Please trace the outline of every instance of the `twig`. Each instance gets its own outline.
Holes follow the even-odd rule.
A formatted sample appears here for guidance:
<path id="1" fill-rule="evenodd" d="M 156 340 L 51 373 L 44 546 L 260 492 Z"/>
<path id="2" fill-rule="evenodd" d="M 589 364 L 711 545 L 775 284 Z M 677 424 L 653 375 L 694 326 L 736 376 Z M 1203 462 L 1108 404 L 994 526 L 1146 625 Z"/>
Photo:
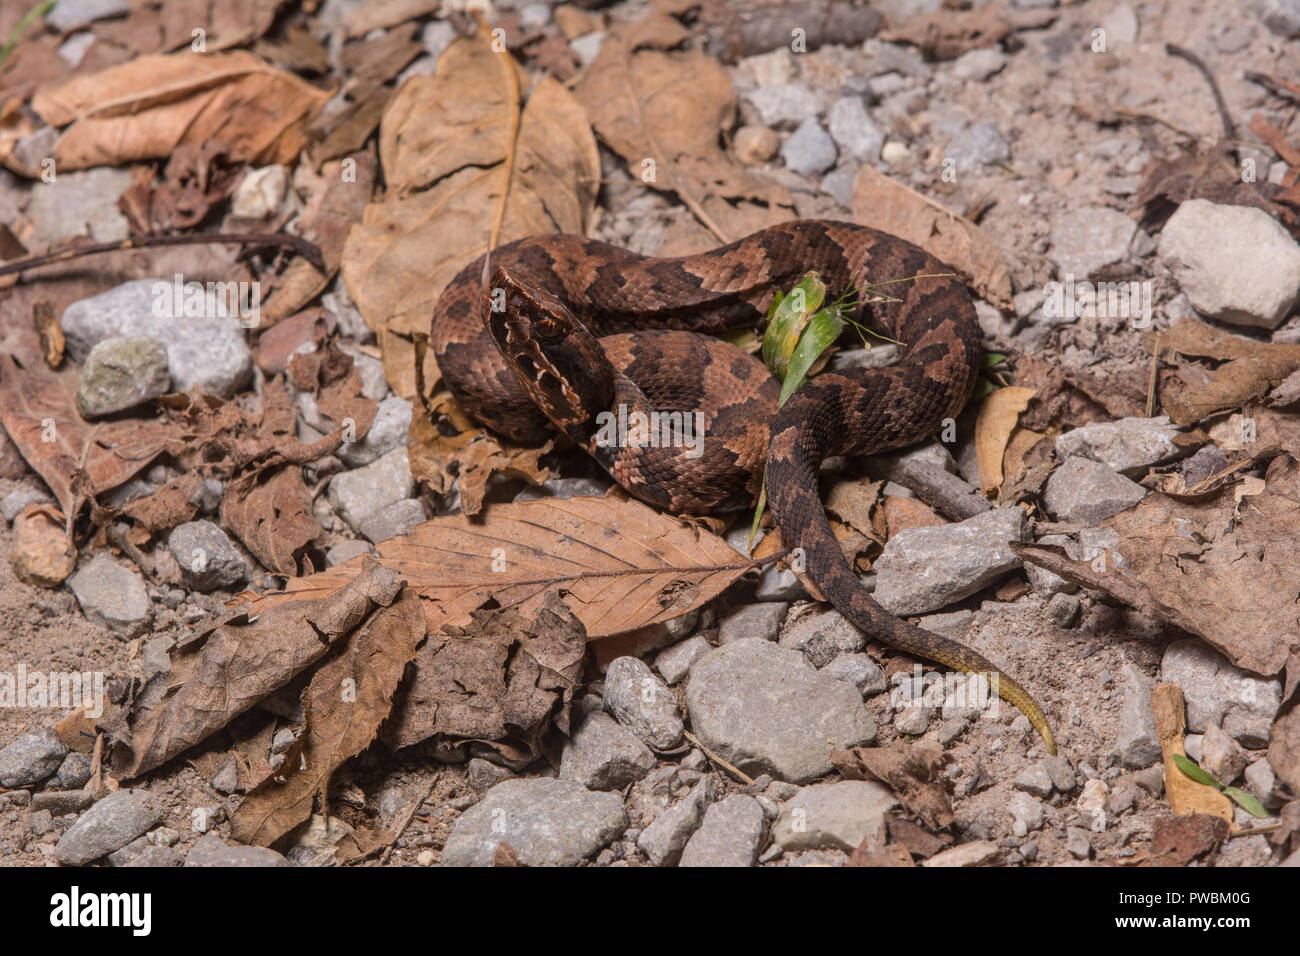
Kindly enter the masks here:
<path id="1" fill-rule="evenodd" d="M 726 770 L 746 785 L 752 785 L 755 781 L 738 768 L 720 757 L 702 744 L 695 735 L 688 731 L 683 731 L 684 735 L 693 745 L 698 747 L 704 753 L 715 763 Z"/>
<path id="2" fill-rule="evenodd" d="M 1224 140 L 1235 140 L 1235 128 L 1215 77 L 1199 56 L 1189 50 L 1174 44 L 1167 43 L 1164 48 L 1167 54 L 1180 58 L 1188 62 L 1202 73 L 1209 85 L 1224 128 Z"/>
<path id="3" fill-rule="evenodd" d="M 302 238 L 282 233 L 267 234 L 209 234 L 165 236 L 155 235 L 130 238 L 113 242 L 73 247 L 55 252 L 33 256 L 0 265 L 0 277 L 21 272 L 41 266 L 67 261 L 89 255 L 124 250 L 180 245 L 192 245 L 212 243 L 225 243 L 245 245 L 278 245 L 292 249 L 322 271 L 326 268 L 322 254 L 316 245 Z"/>
<path id="4" fill-rule="evenodd" d="M 393 833 L 392 838 L 383 849 L 380 859 L 380 863 L 385 863 L 389 859 L 397 841 L 403 834 L 419 809 L 430 797 L 438 779 L 438 772 L 433 772 L 429 785 L 422 797 L 408 808 L 399 824 Z M 358 859 L 364 859 L 371 854 L 365 854 Z"/>
<path id="5" fill-rule="evenodd" d="M 497 247 L 506 212 L 517 152 L 517 138 L 520 126 L 522 108 L 518 69 L 510 53 L 502 53 L 502 60 L 506 65 L 512 104 L 511 119 L 511 126 L 507 140 L 507 149 L 504 161 L 504 184 L 495 222 L 488 243 L 489 252 Z M 474 17 L 478 22 L 482 32 L 486 33 L 489 28 L 480 12 L 474 10 Z"/>

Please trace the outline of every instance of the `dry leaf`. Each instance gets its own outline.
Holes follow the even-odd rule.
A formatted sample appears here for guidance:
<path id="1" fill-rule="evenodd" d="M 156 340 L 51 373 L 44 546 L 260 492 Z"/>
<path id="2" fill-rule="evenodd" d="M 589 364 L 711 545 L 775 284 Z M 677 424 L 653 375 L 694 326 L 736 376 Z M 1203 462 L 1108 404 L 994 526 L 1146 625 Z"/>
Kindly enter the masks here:
<path id="1" fill-rule="evenodd" d="M 882 31 L 880 38 L 888 42 L 908 43 L 918 47 L 927 59 L 940 60 L 954 59 L 973 49 L 994 47 L 1017 30 L 1042 29 L 1056 20 L 1056 10 L 1010 10 L 1000 5 L 991 4 L 974 10 L 946 10 L 912 17 L 901 25 Z"/>
<path id="2" fill-rule="evenodd" d="M 1156 819 L 1149 854 L 1149 861 L 1156 866 L 1185 866 L 1195 860 L 1209 856 L 1208 864 L 1229 835 L 1230 823 L 1217 816 L 1200 813 L 1193 813 L 1189 815 Z"/>
<path id="3" fill-rule="evenodd" d="M 1037 393 L 1034 389 L 1012 386 L 996 389 L 986 396 L 980 407 L 975 427 L 975 442 L 982 493 L 989 498 L 1002 486 L 1004 456 L 1011 435 L 1030 400 Z"/>
<path id="4" fill-rule="evenodd" d="M 1178 755 L 1186 756 L 1184 742 L 1186 727 L 1184 699 L 1179 685 L 1175 683 L 1162 683 L 1153 688 L 1151 696 L 1155 727 L 1162 751 L 1166 795 L 1175 816 L 1197 813 L 1214 815 L 1231 823 L 1233 818 L 1233 805 L 1227 797 L 1214 788 L 1193 780 L 1179 768 L 1173 758 Z"/>
<path id="5" fill-rule="evenodd" d="M 1300 706 L 1290 706 L 1277 717 L 1271 728 L 1268 752 L 1268 762 L 1280 779 L 1295 793 L 1300 793 Z M 1296 675 L 1291 674 L 1292 664 L 1288 664 L 1288 682 L 1296 681 Z"/>
<path id="6" fill-rule="evenodd" d="M 855 178 L 852 197 L 855 221 L 892 234 L 916 244 L 949 266 L 983 298 L 1003 310 L 1012 306 L 1011 286 L 1008 266 L 1000 250 L 978 226 L 896 181 L 875 171 L 868 165 L 863 165 Z M 895 276 L 872 277 L 873 281 L 906 278 Z"/>
<path id="7" fill-rule="evenodd" d="M 857 747 L 846 750 L 831 750 L 830 759 L 836 768 L 848 779 L 876 779 L 886 784 L 896 793 L 906 809 L 920 817 L 928 826 L 937 829 L 949 826 L 954 818 L 942 771 L 944 752 L 936 742 L 924 740 L 912 742 L 896 740 L 883 747 Z"/>
<path id="8" fill-rule="evenodd" d="M 244 474 L 229 484 L 221 503 L 221 519 L 224 526 L 235 534 L 248 549 L 265 567 L 279 575 L 298 576 L 304 549 L 324 532 L 313 512 L 311 495 L 303 479 L 301 465 L 290 464 Z"/>

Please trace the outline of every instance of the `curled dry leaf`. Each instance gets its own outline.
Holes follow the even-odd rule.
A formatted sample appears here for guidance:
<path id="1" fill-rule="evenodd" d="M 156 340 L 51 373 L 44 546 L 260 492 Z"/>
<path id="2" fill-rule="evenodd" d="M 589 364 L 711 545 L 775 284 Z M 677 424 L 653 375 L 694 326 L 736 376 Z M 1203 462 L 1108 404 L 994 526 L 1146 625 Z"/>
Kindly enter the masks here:
<path id="1" fill-rule="evenodd" d="M 462 626 L 469 622 L 471 612 L 492 598 L 500 607 L 517 609 L 525 618 L 537 612 L 547 592 L 560 587 L 565 601 L 593 639 L 669 620 L 709 601 L 754 565 L 729 547 L 722 538 L 634 501 L 611 497 L 537 499 L 490 506 L 477 521 L 461 515 L 436 518 L 376 546 L 377 558 L 400 574 L 422 599 L 432 635 L 448 624 Z M 355 559 L 340 566 L 289 581 L 284 592 L 239 596 L 254 614 L 283 602 L 325 597 L 352 579 L 361 564 Z"/>
<path id="2" fill-rule="evenodd" d="M 36 94 L 31 107 L 50 125 L 64 130 L 53 148 L 61 169 L 72 170 L 169 157 L 181 146 L 219 140 L 228 145 L 231 160 L 259 165 L 291 162 L 305 145 L 304 128 L 330 97 L 329 91 L 318 90 L 292 74 L 273 67 L 251 53 L 238 52 L 147 56 L 92 74 L 77 77 L 56 88 Z"/>
<path id="3" fill-rule="evenodd" d="M 996 389 L 986 396 L 980 407 L 975 427 L 975 442 L 982 494 L 991 496 L 1002 487 L 1003 479 L 1003 462 L 1010 438 L 1030 400 L 1036 393 L 1034 389 L 1013 386 Z"/>
<path id="4" fill-rule="evenodd" d="M 855 220 L 912 242 L 952 267 L 983 298 L 1002 309 L 1011 308 L 1012 298 L 1009 269 L 1001 252 L 987 235 L 975 224 L 892 179 L 877 172 L 868 165 L 862 165 L 855 179 L 852 198 Z M 905 276 L 872 276 L 873 281 L 900 280 Z"/>
<path id="5" fill-rule="evenodd" d="M 136 777 L 199 743 L 321 659 L 336 641 L 349 635 L 377 607 L 388 607 L 395 601 L 402 586 L 398 574 L 369 559 L 349 583 L 329 595 L 302 603 L 276 605 L 254 620 L 240 614 L 194 640 L 183 641 L 172 652 L 171 671 L 152 680 L 126 710 L 108 713 L 101 723 L 117 737 L 112 759 L 113 774 L 119 781 Z"/>
<path id="6" fill-rule="evenodd" d="M 942 771 L 944 760 L 943 750 L 936 742 L 924 740 L 911 742 L 896 740 L 882 747 L 857 747 L 845 750 L 832 750 L 830 757 L 833 764 L 847 779 L 877 779 L 893 789 L 906 809 L 920 817 L 927 826 L 938 829 L 948 826 L 954 818 Z"/>
<path id="7" fill-rule="evenodd" d="M 1042 29 L 1056 20 L 1056 10 L 1009 10 L 1000 5 L 991 4 L 974 10 L 949 10 L 912 17 L 902 24 L 884 31 L 880 35 L 885 41 L 907 43 L 918 47 L 927 58 L 938 60 L 954 59 L 973 49 L 993 47 L 1018 30 Z"/>
<path id="8" fill-rule="evenodd" d="M 1208 857 L 1212 859 L 1229 836 L 1230 822 L 1220 817 L 1202 813 L 1194 813 L 1184 816 L 1157 819 L 1148 855 L 1150 863 L 1156 866 L 1184 866 L 1196 860 Z"/>
<path id="9" fill-rule="evenodd" d="M 361 627 L 335 645 L 314 672 L 303 695 L 304 727 L 297 745 L 288 752 L 278 774 L 268 777 L 249 795 L 233 818 L 233 835 L 243 843 L 268 846 L 310 816 L 315 796 L 320 795 L 323 803 L 332 774 L 346 760 L 362 752 L 373 741 L 393 708 L 394 695 L 425 634 L 425 620 L 417 599 L 408 588 L 388 607 L 380 607 Z"/>
<path id="10" fill-rule="evenodd" d="M 1162 683 L 1153 688 L 1151 696 L 1155 727 L 1162 752 L 1166 795 L 1171 809 L 1176 816 L 1197 813 L 1210 814 L 1231 822 L 1233 818 L 1233 807 L 1231 801 L 1216 789 L 1194 780 L 1182 772 L 1173 758 L 1178 755 L 1186 756 L 1185 745 L 1186 722 L 1184 698 L 1178 683 Z"/>

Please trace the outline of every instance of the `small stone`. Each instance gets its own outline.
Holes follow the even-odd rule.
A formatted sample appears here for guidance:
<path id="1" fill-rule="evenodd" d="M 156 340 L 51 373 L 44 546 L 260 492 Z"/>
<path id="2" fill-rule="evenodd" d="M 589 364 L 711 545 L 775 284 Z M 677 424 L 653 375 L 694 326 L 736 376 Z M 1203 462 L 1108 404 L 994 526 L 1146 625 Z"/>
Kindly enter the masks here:
<path id="1" fill-rule="evenodd" d="M 1075 773 L 1066 759 L 1058 755 L 1049 755 L 1043 759 L 1043 765 L 1047 772 L 1055 790 L 1063 794 L 1071 792 L 1077 785 L 1077 779 Z"/>
<path id="2" fill-rule="evenodd" d="M 1086 780 L 1076 804 L 1082 821 L 1089 829 L 1105 829 L 1107 822 L 1105 807 L 1109 792 L 1109 786 L 1100 778 Z"/>
<path id="3" fill-rule="evenodd" d="M 644 662 L 635 657 L 620 657 L 611 662 L 607 670 L 604 691 L 605 708 L 619 722 L 655 750 L 671 750 L 681 741 L 683 730 L 683 721 L 675 696 L 650 670 Z"/>
<path id="4" fill-rule="evenodd" d="M 46 25 L 62 35 L 87 26 L 100 19 L 123 16 L 130 12 L 130 8 L 126 0 L 62 0 L 45 14 L 43 18 Z"/>
<path id="5" fill-rule="evenodd" d="M 881 693 L 887 689 L 886 677 L 879 666 L 867 653 L 846 653 L 838 656 L 822 669 L 824 673 L 835 678 L 852 684 L 865 696 Z"/>
<path id="6" fill-rule="evenodd" d="M 884 133 L 871 118 L 861 97 L 849 96 L 837 100 L 831 107 L 828 113 L 829 133 L 840 151 L 858 162 L 873 163 L 879 158 L 884 142 Z"/>
<path id="7" fill-rule="evenodd" d="M 1139 786 L 1132 777 L 1125 777 L 1116 781 L 1104 803 L 1104 810 L 1106 814 L 1106 819 L 1114 820 L 1132 808 L 1138 799 Z"/>
<path id="8" fill-rule="evenodd" d="M 32 505 L 15 520 L 10 552 L 10 558 L 16 576 L 25 583 L 38 587 L 53 588 L 61 584 L 74 569 L 76 557 L 75 547 L 67 533 L 65 523 L 57 521 L 44 505 Z"/>
<path id="9" fill-rule="evenodd" d="M 152 604 L 142 577 L 138 573 L 129 570 L 104 554 L 99 554 L 69 579 L 68 583 L 87 619 L 108 628 L 123 639 L 132 639 L 147 630 L 152 620 Z"/>
<path id="10" fill-rule="evenodd" d="M 1076 859 L 1083 860 L 1088 859 L 1091 853 L 1090 837 L 1088 831 L 1077 827 L 1067 827 L 1067 851 Z"/>
<path id="11" fill-rule="evenodd" d="M 722 616 L 719 622 L 718 644 L 726 644 L 741 638 L 754 638 L 771 641 L 776 640 L 790 604 L 783 601 L 767 601 L 756 604 L 744 605 L 734 609 Z"/>
<path id="12" fill-rule="evenodd" d="M 204 592 L 235 587 L 246 579 L 248 572 L 247 563 L 221 528 L 206 519 L 182 524 L 173 529 L 168 537 L 168 549 L 180 569 L 182 583 L 187 588 Z"/>
<path id="13" fill-rule="evenodd" d="M 1072 594 L 1078 590 L 1078 585 L 1068 581 L 1056 574 L 1030 562 L 1026 562 L 1022 567 L 1035 592 L 1050 598 L 1055 595 L 1065 593 Z M 1079 547 L 1068 535 L 1052 534 L 1038 538 L 1038 544 L 1064 547 L 1068 555 L 1078 561 L 1079 555 Z"/>
<path id="14" fill-rule="evenodd" d="M 764 126 L 745 125 L 736 130 L 733 145 L 733 150 L 738 160 L 745 165 L 760 165 L 771 161 L 777 154 L 781 145 L 780 137 L 775 131 Z"/>
<path id="15" fill-rule="evenodd" d="M 1281 799 L 1274 794 L 1276 783 L 1276 776 L 1269 762 L 1266 757 L 1261 757 L 1249 765 L 1244 772 L 1244 779 L 1249 789 L 1260 801 L 1267 808 L 1275 808 L 1281 805 Z"/>
<path id="16" fill-rule="evenodd" d="M 1046 799 L 1050 797 L 1053 791 L 1051 777 L 1041 761 L 1026 766 L 1015 778 L 1013 782 L 1013 788 L 1039 798 Z"/>
<path id="17" fill-rule="evenodd" d="M 1086 207 L 1059 217 L 1051 233 L 1051 256 L 1057 265 L 1059 278 L 1063 281 L 1071 277 L 1077 282 L 1087 280 L 1105 266 L 1126 260 L 1138 231 L 1135 221 L 1117 210 L 1106 207 Z"/>
<path id="18" fill-rule="evenodd" d="M 1099 462 L 1127 477 L 1140 477 L 1149 467 L 1179 458 L 1187 451 L 1174 443 L 1181 430 L 1165 415 L 1154 418 L 1126 418 L 1111 422 L 1091 423 L 1064 433 L 1056 439 L 1055 448 L 1060 459 L 1079 457 Z"/>
<path id="19" fill-rule="evenodd" d="M 1189 757 L 1199 764 L 1203 761 L 1204 757 L 1202 747 L 1203 735 L 1199 734 L 1187 734 L 1184 739 L 1184 745 L 1186 753 Z"/>
<path id="20" fill-rule="evenodd" d="M 753 867 L 767 827 L 766 820 L 762 807 L 754 797 L 741 794 L 733 794 L 707 808 L 701 825 L 690 838 L 682 854 L 679 865 L 683 867 Z"/>
<path id="21" fill-rule="evenodd" d="M 119 241 L 129 237 L 129 223 L 117 206 L 118 199 L 132 184 L 133 173 L 128 167 L 105 166 L 79 171 L 58 171 L 54 182 L 35 181 L 28 188 L 30 197 L 26 214 L 35 231 L 33 237 L 38 245 L 51 246 L 64 239 L 89 235 L 98 243 Z M 34 150 L 26 156 L 31 165 L 37 166 L 52 153 L 58 132 L 51 127 L 52 139 L 40 134 L 32 137 Z M 23 142 L 14 146 L 14 154 L 20 154 Z"/>
<path id="22" fill-rule="evenodd" d="M 393 396 L 380 402 L 370 427 L 360 441 L 344 442 L 337 454 L 348 466 L 355 468 L 368 464 L 397 448 L 405 446 L 412 415 L 413 404 L 410 400 Z"/>
<path id="23" fill-rule="evenodd" d="M 231 211 L 234 216 L 253 219 L 264 219 L 277 211 L 284 198 L 288 183 L 287 169 L 283 166 L 275 164 L 248 171 L 236 188 L 231 201 Z"/>
<path id="24" fill-rule="evenodd" d="M 973 125 L 955 134 L 949 141 L 944 153 L 944 159 L 954 160 L 959 170 L 970 172 L 991 164 L 1009 162 L 1011 158 L 1010 147 L 994 123 L 987 122 Z"/>
<path id="25" fill-rule="evenodd" d="M 1256 5 L 1257 14 L 1271 32 L 1282 37 L 1291 38 L 1300 36 L 1300 3 L 1295 0 L 1261 0 Z"/>
<path id="26" fill-rule="evenodd" d="M 689 839 L 698 827 L 709 805 L 717 799 L 720 791 L 716 777 L 706 776 L 699 781 L 687 795 L 659 814 L 636 838 L 636 845 L 647 857 L 653 866 L 671 866 L 676 865 Z"/>
<path id="27" fill-rule="evenodd" d="M 745 96 L 758 113 L 759 121 L 763 126 L 775 129 L 791 129 L 818 113 L 816 97 L 804 86 L 792 83 L 757 89 Z"/>
<path id="28" fill-rule="evenodd" d="M 371 541 L 377 544 L 395 537 L 411 534 L 417 527 L 428 520 L 428 515 L 423 501 L 417 498 L 407 498 L 390 504 L 367 516 L 361 521 L 359 529 L 362 534 Z"/>
<path id="29" fill-rule="evenodd" d="M 860 651 L 866 645 L 866 636 L 836 610 L 804 614 L 787 626 L 779 641 L 780 646 L 801 651 L 816 668 L 824 667 L 841 654 Z"/>
<path id="30" fill-rule="evenodd" d="M 487 792 L 479 803 L 465 811 L 456 822 L 442 852 L 440 866 L 492 866 L 499 846 L 506 843 L 523 866 L 572 866 L 590 857 L 626 830 L 628 819 L 621 797 L 615 793 L 589 791 L 575 782 L 546 778 L 504 780 Z"/>
<path id="31" fill-rule="evenodd" d="M 178 850 L 168 846 L 147 846 L 122 865 L 129 867 L 167 868 L 183 866 L 184 858 Z"/>
<path id="32" fill-rule="evenodd" d="M 217 834 L 209 834 L 198 840 L 186 855 L 183 866 L 187 868 L 196 867 L 287 867 L 293 865 L 284 856 L 266 847 L 227 845 Z"/>
<path id="33" fill-rule="evenodd" d="M 1121 667 L 1117 682 L 1120 699 L 1120 708 L 1117 750 L 1123 766 L 1132 769 L 1146 768 L 1161 757 L 1161 750 L 1156 732 L 1150 696 L 1154 683 L 1151 678 L 1127 660 Z"/>
<path id="34" fill-rule="evenodd" d="M 1058 593 L 1050 599 L 1045 609 L 1046 618 L 1055 626 L 1061 628 L 1070 628 L 1078 618 L 1081 606 L 1080 598 L 1073 594 Z"/>
<path id="35" fill-rule="evenodd" d="M 59 767 L 57 774 L 60 785 L 66 790 L 79 790 L 89 781 L 91 774 L 91 756 L 71 751 L 63 760 Z"/>
<path id="36" fill-rule="evenodd" d="M 933 711 L 931 707 L 921 704 L 909 704 L 900 709 L 894 721 L 895 730 L 901 735 L 918 736 L 925 734 L 929 727 Z"/>
<path id="37" fill-rule="evenodd" d="M 1203 756 L 1202 766 L 1221 783 L 1227 785 L 1234 783 L 1239 775 L 1246 769 L 1249 759 L 1245 751 L 1236 741 L 1217 726 L 1211 725 L 1207 729 L 1202 742 Z"/>
<path id="38" fill-rule="evenodd" d="M 1007 803 L 1007 808 L 1014 818 L 1022 824 L 1027 832 L 1041 829 L 1044 822 L 1044 810 L 1042 802 L 1025 792 L 1018 792 L 1013 794 Z"/>
<path id="39" fill-rule="evenodd" d="M 895 166 L 905 163 L 910 158 L 911 152 L 906 144 L 896 140 L 886 141 L 880 153 L 882 161 L 888 165 Z"/>
<path id="40" fill-rule="evenodd" d="M 232 794 L 238 789 L 238 768 L 236 760 L 232 757 L 224 761 L 221 766 L 211 779 L 212 788 L 221 794 Z"/>
<path id="41" fill-rule="evenodd" d="M 1073 456 L 1052 472 L 1045 486 L 1042 499 L 1045 509 L 1060 521 L 1088 525 L 1094 525 L 1135 505 L 1145 496 L 1145 489 L 1100 463 Z"/>
<path id="42" fill-rule="evenodd" d="M 142 790 L 118 790 L 105 797 L 80 816 L 58 841 L 54 851 L 56 858 L 65 865 L 83 865 L 118 850 L 153 827 L 162 818 L 162 813 L 148 793 Z"/>
<path id="43" fill-rule="evenodd" d="M 1133 775 L 1134 782 L 1154 797 L 1159 797 L 1163 790 L 1164 774 L 1162 765 L 1156 765 L 1138 772 Z"/>
<path id="44" fill-rule="evenodd" d="M 811 599 L 796 574 L 792 570 L 773 565 L 761 573 L 755 591 L 755 598 L 761 602 L 787 602 Z"/>
<path id="45" fill-rule="evenodd" d="M 513 772 L 507 768 L 475 756 L 470 760 L 467 768 L 469 783 L 476 793 L 482 794 L 504 780 L 514 777 Z"/>
<path id="46" fill-rule="evenodd" d="M 1158 250 L 1158 261 L 1171 272 L 1197 312 L 1226 322 L 1270 329 L 1276 329 L 1290 313 L 1300 296 L 1300 247 L 1279 222 L 1263 210 L 1250 207 L 1217 204 L 1195 198 L 1181 204 L 1162 229 Z"/>
<path id="47" fill-rule="evenodd" d="M 898 800 L 889 789 L 873 781 L 842 781 L 802 787 L 796 796 L 786 802 L 773 829 L 773 841 L 787 853 L 807 849 L 837 849 L 852 852 L 868 837 L 880 829 L 886 812 L 898 804 Z"/>
<path id="48" fill-rule="evenodd" d="M 1162 680 L 1179 683 L 1186 701 L 1188 726 L 1193 732 L 1204 732 L 1211 726 L 1217 726 L 1246 747 L 1260 748 L 1268 745 L 1272 723 L 1281 704 L 1282 682 L 1277 678 L 1263 678 L 1234 666 L 1220 654 L 1201 640 L 1192 638 L 1174 642 L 1166 648 L 1161 666 Z"/>
<path id="49" fill-rule="evenodd" d="M 925 867 L 977 867 L 995 860 L 1000 850 L 996 843 L 986 840 L 980 840 L 955 846 L 940 852 L 921 863 Z"/>
<path id="50" fill-rule="evenodd" d="M 0 786 L 11 788 L 23 787 L 43 781 L 58 771 L 68 751 L 57 733 L 47 728 L 21 735 L 0 752 Z"/>
<path id="51" fill-rule="evenodd" d="M 834 142 L 814 117 L 810 116 L 802 122 L 781 148 L 780 153 L 788 169 L 802 175 L 820 175 L 834 166 L 839 155 Z"/>
<path id="52" fill-rule="evenodd" d="M 335 567 L 353 559 L 372 552 L 374 548 L 368 542 L 355 539 L 347 539 L 334 545 L 326 551 L 327 567 Z"/>
<path id="53" fill-rule="evenodd" d="M 1003 69 L 1007 58 L 1003 52 L 996 48 L 977 48 L 964 53 L 952 64 L 953 73 L 960 79 L 972 82 L 982 82 Z"/>
<path id="54" fill-rule="evenodd" d="M 165 346 L 159 339 L 141 336 L 120 336 L 102 340 L 92 348 L 83 365 L 75 398 L 78 410 L 84 418 L 93 419 L 135 407 L 168 392 L 171 382 Z"/>
<path id="55" fill-rule="evenodd" d="M 415 488 L 406 448 L 402 447 L 389 452 L 369 465 L 336 475 L 330 481 L 328 499 L 335 510 L 358 533 L 365 518 L 400 500 L 411 498 Z"/>
<path id="56" fill-rule="evenodd" d="M 602 712 L 595 712 L 587 715 L 577 727 L 562 753 L 559 778 L 576 782 L 591 790 L 619 790 L 645 776 L 657 764 L 654 755 L 636 735 Z"/>
<path id="57" fill-rule="evenodd" d="M 46 489 L 30 486 L 19 486 L 0 500 L 0 512 L 7 523 L 13 524 L 19 516 L 31 504 L 51 503 L 53 500 Z"/>
<path id="58" fill-rule="evenodd" d="M 702 656 L 712 649 L 707 640 L 698 635 L 664 649 L 655 657 L 655 666 L 668 684 L 676 684 L 686 676 L 691 665 Z"/>

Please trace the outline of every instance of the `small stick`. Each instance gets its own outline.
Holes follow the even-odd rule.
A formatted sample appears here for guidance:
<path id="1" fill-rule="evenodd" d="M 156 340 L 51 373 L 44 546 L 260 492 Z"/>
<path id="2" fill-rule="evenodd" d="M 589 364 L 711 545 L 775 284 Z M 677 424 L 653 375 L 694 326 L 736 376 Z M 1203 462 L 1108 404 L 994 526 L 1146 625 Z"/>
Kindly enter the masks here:
<path id="1" fill-rule="evenodd" d="M 1183 59 L 1195 67 L 1205 78 L 1209 85 L 1224 128 L 1224 140 L 1233 140 L 1235 136 L 1235 128 L 1215 77 L 1201 58 L 1191 51 L 1175 44 L 1167 43 L 1164 48 L 1167 54 Z"/>
<path id="2" fill-rule="evenodd" d="M 244 245 L 276 245 L 291 248 L 323 272 L 326 268 L 322 254 L 316 245 L 302 238 L 282 233 L 268 234 L 208 234 L 165 236 L 159 235 L 141 236 L 113 242 L 73 247 L 55 252 L 32 256 L 0 265 L 0 277 L 25 271 L 37 267 L 66 261 L 89 255 L 123 250 L 180 245 L 216 243 L 230 243 Z"/>
<path id="3" fill-rule="evenodd" d="M 712 761 L 726 770 L 748 786 L 754 783 L 754 779 L 750 777 L 733 765 L 723 759 L 703 745 L 694 734 L 689 731 L 684 731 L 684 736 L 695 746 L 699 747 Z"/>

